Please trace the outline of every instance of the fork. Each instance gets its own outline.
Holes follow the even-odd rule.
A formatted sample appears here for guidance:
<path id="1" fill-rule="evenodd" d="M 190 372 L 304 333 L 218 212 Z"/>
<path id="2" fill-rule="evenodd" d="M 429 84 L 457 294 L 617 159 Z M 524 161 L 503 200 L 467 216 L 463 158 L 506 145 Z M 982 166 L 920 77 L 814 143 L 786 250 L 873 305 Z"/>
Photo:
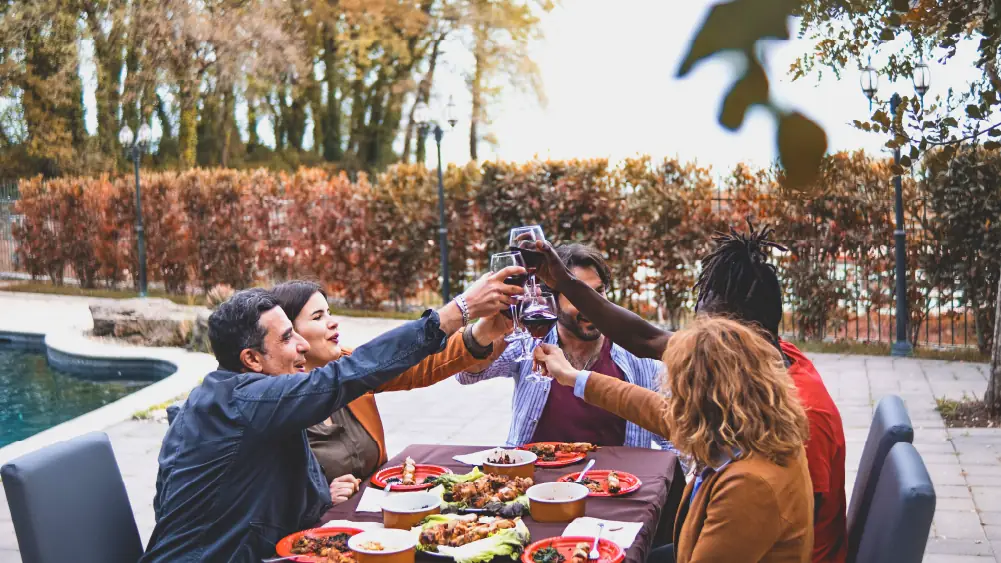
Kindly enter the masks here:
<path id="1" fill-rule="evenodd" d="M 602 532 L 604 528 L 604 523 L 600 522 L 598 524 L 598 532 L 594 540 L 593 548 L 590 550 L 588 558 L 593 561 L 599 559 L 600 554 L 597 548 L 599 543 Z"/>

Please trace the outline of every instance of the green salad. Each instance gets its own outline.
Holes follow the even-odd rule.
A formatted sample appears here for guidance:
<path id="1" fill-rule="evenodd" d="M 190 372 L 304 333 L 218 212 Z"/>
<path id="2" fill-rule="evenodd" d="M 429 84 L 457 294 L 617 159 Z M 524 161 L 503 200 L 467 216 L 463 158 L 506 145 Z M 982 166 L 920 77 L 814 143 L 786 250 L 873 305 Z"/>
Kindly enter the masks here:
<path id="1" fill-rule="evenodd" d="M 508 519 L 485 516 L 431 515 L 421 525 L 413 530 L 419 534 L 418 550 L 438 553 L 452 558 L 457 563 L 485 563 L 496 557 L 508 557 L 516 561 L 530 541 L 530 532 L 520 518 Z"/>

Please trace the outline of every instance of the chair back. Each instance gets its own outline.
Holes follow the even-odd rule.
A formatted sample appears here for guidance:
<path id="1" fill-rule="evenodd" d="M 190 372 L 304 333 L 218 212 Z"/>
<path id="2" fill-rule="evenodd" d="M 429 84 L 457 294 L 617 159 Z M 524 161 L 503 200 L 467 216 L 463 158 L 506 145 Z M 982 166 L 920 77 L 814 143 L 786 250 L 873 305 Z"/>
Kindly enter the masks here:
<path id="1" fill-rule="evenodd" d="M 936 498 L 934 488 L 922 458 L 911 443 L 901 442 L 892 447 L 881 470 L 869 514 L 868 521 L 862 534 L 856 557 L 857 563 L 881 563 L 891 561 L 898 563 L 921 563 L 923 558 L 935 510 Z"/>
<path id="2" fill-rule="evenodd" d="M 143 554 L 143 547 L 122 477 L 107 434 L 94 432 L 32 452 L 3 465 L 0 471 L 23 563 L 136 563 Z"/>
<path id="3" fill-rule="evenodd" d="M 848 550 L 847 562 L 852 563 L 855 558 L 863 530 L 866 526 L 879 476 L 887 455 L 894 445 L 901 442 L 911 443 L 913 439 L 913 428 L 907 410 L 901 398 L 895 395 L 889 395 L 882 398 L 877 405 L 862 454 L 847 514 Z"/>

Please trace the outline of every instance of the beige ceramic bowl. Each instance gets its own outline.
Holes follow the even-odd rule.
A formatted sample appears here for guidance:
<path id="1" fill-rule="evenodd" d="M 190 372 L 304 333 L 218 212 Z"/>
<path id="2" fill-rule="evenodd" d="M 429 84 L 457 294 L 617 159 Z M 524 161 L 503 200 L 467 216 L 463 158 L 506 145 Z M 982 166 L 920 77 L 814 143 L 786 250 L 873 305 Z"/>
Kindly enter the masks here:
<path id="1" fill-rule="evenodd" d="M 351 537 L 348 542 L 348 546 L 354 554 L 358 563 L 415 563 L 416 544 L 417 540 L 416 535 L 409 531 L 393 529 L 373 529 Z M 372 543 L 376 543 L 382 546 L 381 550 L 370 549 L 362 547 Z"/>
<path id="2" fill-rule="evenodd" d="M 589 491 L 586 486 L 571 482 L 550 482 L 532 486 L 526 492 L 530 505 L 530 514 L 535 521 L 547 523 L 569 522 L 584 515 Z"/>
<path id="3" fill-rule="evenodd" d="M 513 477 L 534 478 L 535 474 L 535 464 L 538 458 L 534 452 L 519 450 L 498 450 L 497 452 L 489 455 L 483 465 L 484 471 L 489 474 L 502 475 Z M 504 455 L 510 456 L 515 463 L 507 464 L 490 462 L 491 459 L 497 460 Z"/>
<path id="4" fill-rule="evenodd" d="M 441 498 L 437 495 L 425 492 L 415 492 L 393 495 L 383 500 L 382 505 L 383 523 L 386 528 L 409 530 L 424 520 L 427 516 L 440 513 L 441 508 Z"/>

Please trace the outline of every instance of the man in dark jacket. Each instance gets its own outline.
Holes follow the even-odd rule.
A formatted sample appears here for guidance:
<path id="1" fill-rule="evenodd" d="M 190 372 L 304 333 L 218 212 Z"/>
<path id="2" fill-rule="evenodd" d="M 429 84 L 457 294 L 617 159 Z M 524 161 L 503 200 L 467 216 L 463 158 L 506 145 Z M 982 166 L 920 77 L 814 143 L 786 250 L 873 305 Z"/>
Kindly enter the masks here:
<path id="1" fill-rule="evenodd" d="M 235 561 L 256 562 L 273 554 L 276 542 L 289 533 L 313 526 L 332 504 L 327 482 L 308 444 L 304 431 L 351 401 L 385 383 L 443 347 L 448 336 L 471 318 L 491 315 L 506 307 L 517 288 L 503 283 L 506 270 L 483 279 L 438 312 L 428 310 L 420 320 L 409 322 L 355 349 L 352 354 L 306 374 L 304 353 L 309 349 L 268 290 L 254 289 L 238 292 L 209 318 L 209 338 L 220 367 L 194 389 L 168 429 L 161 448 L 154 504 L 157 523 L 142 562 Z"/>

